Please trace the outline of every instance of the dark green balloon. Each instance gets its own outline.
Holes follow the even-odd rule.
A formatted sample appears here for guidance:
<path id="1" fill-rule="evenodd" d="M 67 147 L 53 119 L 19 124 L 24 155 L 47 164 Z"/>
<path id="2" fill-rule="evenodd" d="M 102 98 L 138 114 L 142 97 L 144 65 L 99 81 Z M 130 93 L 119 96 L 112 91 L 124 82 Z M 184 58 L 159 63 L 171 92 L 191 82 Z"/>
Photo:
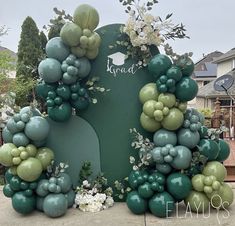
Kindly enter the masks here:
<path id="1" fill-rule="evenodd" d="M 200 147 L 199 150 L 200 153 L 208 158 L 208 161 L 211 161 L 216 160 L 216 159 L 219 154 L 219 146 L 216 141 L 208 139 L 201 139 L 198 145 Z"/>
<path id="2" fill-rule="evenodd" d="M 168 69 L 169 69 L 172 64 L 172 63 L 169 57 L 165 55 L 161 54 L 156 54 L 151 60 L 148 65 L 148 70 L 154 77 L 154 78 L 158 79 L 161 75 L 165 74 Z"/>
<path id="3" fill-rule="evenodd" d="M 16 193 L 11 189 L 10 184 L 6 184 L 5 186 L 4 184 L 3 190 L 3 194 L 7 197 L 11 197 Z"/>
<path id="4" fill-rule="evenodd" d="M 177 64 L 181 69 L 182 72 L 184 76 L 191 76 L 194 70 L 194 64 L 192 60 L 190 58 L 182 57 L 177 63 Z"/>
<path id="5" fill-rule="evenodd" d="M 16 192 L 12 198 L 12 205 L 16 212 L 23 214 L 28 214 L 32 212 L 36 207 L 36 200 L 35 196 L 32 196 L 28 197 L 24 195 L 24 192 Z"/>
<path id="6" fill-rule="evenodd" d="M 147 199 L 153 196 L 154 193 L 152 189 L 151 188 L 151 184 L 149 182 L 145 182 L 144 184 L 139 186 L 138 189 L 138 193 L 142 198 L 146 198 Z"/>
<path id="7" fill-rule="evenodd" d="M 177 66 L 174 65 L 172 66 L 168 69 L 166 74 L 168 78 L 173 79 L 176 81 L 179 81 L 181 79 L 182 75 L 181 69 Z"/>
<path id="8" fill-rule="evenodd" d="M 57 95 L 61 97 L 65 100 L 69 100 L 71 94 L 70 87 L 66 85 L 62 84 L 58 86 L 56 90 Z"/>
<path id="9" fill-rule="evenodd" d="M 182 79 L 178 82 L 176 86 L 176 90 L 175 95 L 177 99 L 183 102 L 189 101 L 193 99 L 197 94 L 198 90 L 198 86 L 196 82 L 192 79 L 188 77 L 182 77 Z"/>
<path id="10" fill-rule="evenodd" d="M 71 116 L 72 112 L 72 108 L 70 104 L 65 102 L 63 103 L 59 106 L 48 108 L 48 113 L 50 118 L 55 121 L 59 122 L 63 122 L 69 120 Z"/>
<path id="11" fill-rule="evenodd" d="M 86 109 L 89 105 L 89 100 L 86 98 L 82 97 L 78 97 L 78 99 L 74 101 L 71 101 L 71 104 L 77 111 Z"/>
<path id="12" fill-rule="evenodd" d="M 208 137 L 208 128 L 205 126 L 201 126 L 199 132 L 200 138 L 202 139 Z"/>
<path id="13" fill-rule="evenodd" d="M 12 190 L 17 191 L 21 190 L 20 185 L 22 180 L 17 176 L 13 176 L 10 180 L 9 183 Z"/>
<path id="14" fill-rule="evenodd" d="M 56 88 L 58 84 L 56 83 L 54 83 L 48 84 L 43 81 L 40 81 L 36 86 L 35 90 L 37 95 L 41 97 L 42 98 L 46 99 L 49 91 L 54 91 Z"/>
<path id="15" fill-rule="evenodd" d="M 149 201 L 149 206 L 151 213 L 158 217 L 166 217 L 170 216 L 170 215 L 173 211 L 175 207 L 175 202 L 172 196 L 167 192 L 163 192 L 158 194 L 157 194 L 152 197 Z"/>
<path id="16" fill-rule="evenodd" d="M 7 183 L 9 183 L 11 179 L 14 175 L 11 173 L 10 169 L 8 169 L 5 174 L 5 179 Z"/>
<path id="17" fill-rule="evenodd" d="M 131 192 L 127 195 L 127 199 L 126 202 L 129 209 L 135 214 L 144 214 L 147 210 L 147 201 L 145 199 L 141 198 L 137 191 L 133 191 Z"/>
<path id="18" fill-rule="evenodd" d="M 190 178 L 184 174 L 178 173 L 171 173 L 167 178 L 167 191 L 172 195 L 175 200 L 180 201 L 186 198 L 189 194 L 192 189 L 192 186 Z"/>
<path id="19" fill-rule="evenodd" d="M 230 154 L 230 149 L 229 144 L 225 141 L 221 139 L 219 141 L 219 153 L 216 159 L 216 161 L 222 162 L 227 159 Z"/>

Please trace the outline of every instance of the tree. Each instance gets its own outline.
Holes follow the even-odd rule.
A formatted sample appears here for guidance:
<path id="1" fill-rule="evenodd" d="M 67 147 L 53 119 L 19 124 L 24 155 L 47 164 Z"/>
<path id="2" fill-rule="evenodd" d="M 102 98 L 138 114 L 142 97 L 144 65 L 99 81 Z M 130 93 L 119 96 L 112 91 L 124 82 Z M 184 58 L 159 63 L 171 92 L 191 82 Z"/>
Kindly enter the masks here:
<path id="1" fill-rule="evenodd" d="M 45 53 L 45 49 L 47 42 L 47 38 L 43 31 L 41 31 L 39 36 L 40 38 L 41 46 L 41 50 L 42 48 L 44 55 Z"/>
<path id="2" fill-rule="evenodd" d="M 33 78 L 38 78 L 37 68 L 40 61 L 43 55 L 43 52 L 41 48 L 41 42 L 39 34 L 39 31 L 36 24 L 32 18 L 31 17 L 27 17 L 24 21 L 22 27 L 21 35 L 20 40 L 18 47 L 18 51 L 17 56 L 18 56 L 17 67 L 17 71 L 16 73 L 17 77 L 22 76 L 26 79 L 30 77 Z"/>

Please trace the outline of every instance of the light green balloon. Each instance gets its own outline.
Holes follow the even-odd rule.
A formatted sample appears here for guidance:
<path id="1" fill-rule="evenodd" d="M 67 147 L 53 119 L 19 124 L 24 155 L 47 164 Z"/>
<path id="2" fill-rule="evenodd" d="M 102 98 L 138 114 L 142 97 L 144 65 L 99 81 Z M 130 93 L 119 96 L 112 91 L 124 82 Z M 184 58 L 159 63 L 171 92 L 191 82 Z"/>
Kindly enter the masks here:
<path id="1" fill-rule="evenodd" d="M 149 100 L 145 102 L 143 106 L 143 111 L 148 117 L 153 118 L 154 118 L 155 104 L 158 103 L 154 100 Z"/>
<path id="2" fill-rule="evenodd" d="M 52 150 L 48 148 L 44 147 L 45 148 L 39 148 L 35 158 L 38 158 L 36 159 L 40 160 L 41 164 L 42 164 L 43 170 L 46 170 L 47 168 L 51 163 L 51 162 L 54 158 L 54 154 Z"/>
<path id="3" fill-rule="evenodd" d="M 168 130 L 172 130 L 173 131 L 178 129 L 183 124 L 184 118 L 183 113 L 177 108 L 171 108 L 168 115 L 164 117 L 163 121 L 161 122 L 163 127 Z"/>
<path id="4" fill-rule="evenodd" d="M 72 46 L 76 46 L 79 45 L 80 41 L 80 37 L 82 36 L 82 31 L 80 27 L 76 24 L 72 22 L 68 22 L 64 24 L 60 32 L 60 36 L 64 43 L 72 47 Z"/>
<path id="5" fill-rule="evenodd" d="M 167 93 L 163 94 L 165 93 L 161 93 L 158 98 L 158 101 L 162 102 L 164 105 L 165 106 L 169 107 L 167 108 L 172 108 L 176 103 L 176 99 L 174 94 Z"/>
<path id="6" fill-rule="evenodd" d="M 31 157 L 26 160 L 22 161 L 20 165 L 17 168 L 17 175 L 22 179 L 26 181 L 31 182 L 37 180 L 40 176 L 43 170 L 41 162 L 37 159 Z"/>
<path id="7" fill-rule="evenodd" d="M 234 199 L 234 194 L 232 188 L 228 185 L 230 184 L 223 183 L 222 187 L 221 185 L 219 191 L 216 191 L 212 193 L 210 198 L 211 204 L 213 208 L 218 208 L 222 209 L 226 208 L 232 204 Z"/>
<path id="8" fill-rule="evenodd" d="M 202 192 L 204 188 L 204 184 L 203 181 L 205 177 L 205 176 L 201 174 L 199 174 L 195 175 L 192 179 L 192 185 L 194 189 L 195 190 L 199 192 Z"/>
<path id="9" fill-rule="evenodd" d="M 209 201 L 209 200 L 205 194 L 201 192 L 195 191 L 191 191 L 189 195 L 184 201 L 187 206 L 189 205 L 191 210 L 194 212 L 199 213 L 203 213 L 208 211 L 210 202 Z M 187 209 L 189 209 L 188 207 Z"/>
<path id="10" fill-rule="evenodd" d="M 140 122 L 142 126 L 146 131 L 150 132 L 154 132 L 160 129 L 161 128 L 161 124 L 153 119 L 149 117 L 143 113 L 142 113 L 140 117 Z"/>
<path id="11" fill-rule="evenodd" d="M 158 96 L 159 94 L 157 90 L 156 85 L 155 83 L 149 83 L 147 84 L 141 88 L 140 92 L 139 93 L 139 98 L 141 103 L 144 104 L 146 101 L 151 100 L 156 100 L 157 102 Z"/>
<path id="12" fill-rule="evenodd" d="M 10 167 L 8 166 L 13 166 L 13 164 L 12 160 L 13 156 L 11 154 L 12 149 L 16 148 L 17 147 L 13 144 L 11 143 L 7 143 L 3 145 L 0 148 L 0 163 L 5 166 Z"/>
<path id="13" fill-rule="evenodd" d="M 227 171 L 223 164 L 219 163 L 221 162 L 215 161 L 210 161 L 212 162 L 208 162 L 204 168 L 202 173 L 206 176 L 210 176 L 212 175 L 216 177 L 216 178 L 219 182 L 223 182 L 225 178 L 227 175 Z"/>

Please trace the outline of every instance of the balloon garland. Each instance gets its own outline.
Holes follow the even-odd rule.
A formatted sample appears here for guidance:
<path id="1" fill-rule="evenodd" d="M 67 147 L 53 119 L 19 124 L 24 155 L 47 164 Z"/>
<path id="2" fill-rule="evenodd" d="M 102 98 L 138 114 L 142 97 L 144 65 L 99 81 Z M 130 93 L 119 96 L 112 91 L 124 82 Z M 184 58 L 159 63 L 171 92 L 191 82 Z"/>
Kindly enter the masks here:
<path id="1" fill-rule="evenodd" d="M 19 113 L 14 114 L 9 120 L 3 130 L 3 136 L 4 144 L 0 148 L 0 163 L 9 168 L 5 173 L 6 183 L 3 189 L 4 196 L 11 198 L 13 208 L 19 213 L 24 214 L 28 214 L 36 209 L 43 212 L 50 217 L 59 217 L 65 214 L 68 208 L 73 207 L 75 196 L 70 176 L 57 168 L 56 173 L 48 175 L 47 169 L 51 164 L 54 159 L 54 152 L 45 146 L 46 140 L 50 131 L 50 126 L 47 120 L 41 115 L 40 111 L 30 106 L 21 109 Z M 94 30 L 99 22 L 99 16 L 97 11 L 91 6 L 85 4 L 80 6 L 75 10 L 73 18 L 74 22 L 67 23 L 61 28 L 60 37 L 56 37 L 49 40 L 46 46 L 46 50 L 47 58 L 41 61 L 38 67 L 38 71 L 41 79 L 36 88 L 37 95 L 46 101 L 48 116 L 53 120 L 59 122 L 67 121 L 71 117 L 73 110 L 77 111 L 85 109 L 89 106 L 91 99 L 85 83 L 92 67 L 90 61 L 98 55 L 101 38 Z"/>
<path id="2" fill-rule="evenodd" d="M 168 56 L 161 54 L 156 54 L 150 61 L 148 65 L 148 71 L 153 77 L 156 83 L 148 83 L 140 90 L 139 95 L 140 102 L 143 104 L 143 111 L 140 117 L 140 122 L 143 128 L 149 132 L 153 132 L 153 139 L 154 147 L 148 152 L 149 158 L 148 164 L 138 169 L 131 172 L 128 178 L 129 184 L 132 190 L 127 196 L 127 206 L 134 214 L 143 214 L 149 209 L 151 213 L 158 217 L 168 217 L 174 210 L 176 203 L 180 202 L 184 200 L 185 204 L 190 206 L 191 211 L 200 213 L 208 210 L 210 204 L 214 208 L 227 208 L 233 201 L 233 192 L 230 186 L 223 182 L 227 174 L 226 169 L 221 162 L 225 160 L 229 155 L 230 151 L 229 146 L 224 140 L 219 139 L 218 141 L 210 139 L 208 135 L 208 128 L 203 126 L 204 118 L 196 109 L 187 109 L 187 101 L 192 100 L 196 96 L 198 89 L 197 83 L 190 78 L 195 66 L 189 57 L 183 56 L 175 63 L 173 64 Z M 197 151 L 205 157 L 207 162 L 203 167 L 197 163 L 193 163 L 193 154 Z"/>

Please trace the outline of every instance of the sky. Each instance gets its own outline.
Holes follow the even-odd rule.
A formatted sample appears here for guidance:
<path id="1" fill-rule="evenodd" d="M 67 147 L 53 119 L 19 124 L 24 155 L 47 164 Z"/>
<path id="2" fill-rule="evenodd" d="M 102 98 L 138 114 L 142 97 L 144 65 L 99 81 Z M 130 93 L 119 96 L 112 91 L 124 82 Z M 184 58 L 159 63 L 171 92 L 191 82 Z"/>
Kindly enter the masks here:
<path id="1" fill-rule="evenodd" d="M 235 16 L 234 12 L 235 6 L 235 0 L 159 0 L 159 4 L 150 12 L 154 15 L 164 17 L 169 13 L 173 13 L 172 19 L 174 23 L 183 23 L 187 30 L 187 35 L 191 37 L 188 39 L 178 40 L 169 42 L 177 54 L 182 54 L 186 52 L 194 52 L 193 60 L 196 61 L 202 58 L 203 54 L 207 54 L 216 50 L 220 51 L 224 53 L 235 47 Z M 100 17 L 100 22 L 99 27 L 109 24 L 116 23 L 125 23 L 128 17 L 124 8 L 118 0 L 36 0 L 0 0 L 0 26 L 5 25 L 9 28 L 8 36 L 4 36 L 0 39 L 1 45 L 17 52 L 18 44 L 20 37 L 22 23 L 27 16 L 31 16 L 34 20 L 41 31 L 43 26 L 49 23 L 49 20 L 54 17 L 53 8 L 64 9 L 68 13 L 72 15 L 77 6 L 84 3 L 90 4 L 98 10 Z"/>

